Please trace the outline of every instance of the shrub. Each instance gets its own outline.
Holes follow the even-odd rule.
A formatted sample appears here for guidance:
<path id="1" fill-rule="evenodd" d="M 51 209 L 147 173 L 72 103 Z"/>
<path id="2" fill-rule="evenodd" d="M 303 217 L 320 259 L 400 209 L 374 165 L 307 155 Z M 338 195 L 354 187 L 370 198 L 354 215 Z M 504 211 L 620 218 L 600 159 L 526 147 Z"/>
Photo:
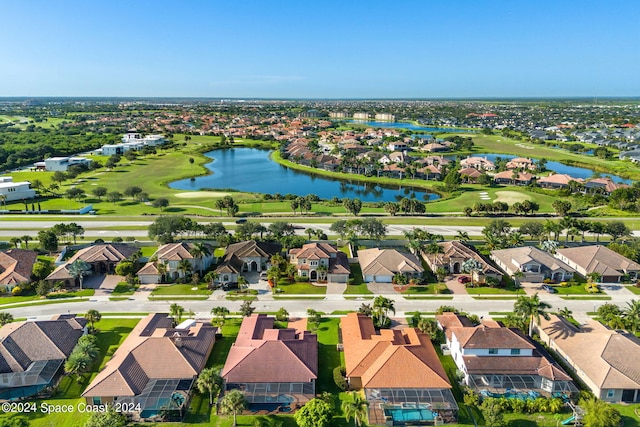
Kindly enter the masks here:
<path id="1" fill-rule="evenodd" d="M 296 275 L 295 276 L 294 278 L 296 282 L 309 282 L 309 277 Z"/>
<path id="2" fill-rule="evenodd" d="M 337 366 L 333 371 L 333 375 L 334 381 L 336 385 L 339 389 L 343 391 L 348 390 L 348 384 L 345 378 L 346 372 L 346 368 L 343 366 Z"/>
<path id="3" fill-rule="evenodd" d="M 19 286 L 15 286 L 12 290 L 12 295 L 17 296 L 21 294 L 22 290 L 23 289 Z"/>

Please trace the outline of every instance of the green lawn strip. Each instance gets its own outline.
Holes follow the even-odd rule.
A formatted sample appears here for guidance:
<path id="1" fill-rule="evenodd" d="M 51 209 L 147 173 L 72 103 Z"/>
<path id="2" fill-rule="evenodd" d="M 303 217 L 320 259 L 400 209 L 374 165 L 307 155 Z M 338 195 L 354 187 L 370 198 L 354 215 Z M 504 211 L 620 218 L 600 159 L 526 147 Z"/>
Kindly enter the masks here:
<path id="1" fill-rule="evenodd" d="M 497 296 L 473 296 L 473 299 L 478 300 L 513 300 L 517 299 L 517 296 L 499 296 L 495 295 Z"/>
<path id="2" fill-rule="evenodd" d="M 226 299 L 230 301 L 253 301 L 257 300 L 257 296 L 251 295 L 228 295 L 227 294 Z"/>
<path id="3" fill-rule="evenodd" d="M 273 295 L 274 299 L 281 300 L 322 300 L 326 298 L 323 296 L 309 296 L 303 295 L 297 296 L 277 295 Z"/>
<path id="4" fill-rule="evenodd" d="M 172 296 L 176 295 L 180 296 L 186 296 L 209 295 L 213 292 L 207 289 L 207 285 L 200 285 L 196 286 L 189 284 L 177 284 L 175 285 L 166 285 L 156 286 L 151 293 L 151 296 Z"/>
<path id="5" fill-rule="evenodd" d="M 468 294 L 473 295 L 514 295 L 525 294 L 524 290 L 520 289 L 515 290 L 504 288 L 480 287 L 467 287 L 466 289 Z"/>
<path id="6" fill-rule="evenodd" d="M 129 297 L 123 296 L 121 297 L 109 297 L 109 301 L 120 301 L 129 300 Z"/>
<path id="7" fill-rule="evenodd" d="M 89 301 L 89 298 L 74 298 L 72 299 L 64 299 L 46 300 L 42 300 L 35 302 L 16 304 L 11 306 L 10 308 L 18 308 L 33 306 L 47 305 L 54 304 L 67 303 L 71 303 L 84 302 Z M 10 307 L 1 307 L 4 308 L 8 308 Z"/>
<path id="8" fill-rule="evenodd" d="M 150 257 L 157 251 L 158 247 L 156 246 L 142 246 L 140 249 L 141 253 L 143 257 Z"/>
<path id="9" fill-rule="evenodd" d="M 609 296 L 596 295 L 592 296 L 562 296 L 560 297 L 564 300 L 609 300 L 613 299 Z"/>
<path id="10" fill-rule="evenodd" d="M 362 283 L 358 285 L 347 285 L 347 286 L 343 294 L 346 295 L 370 295 L 374 294 L 368 289 L 368 287 L 366 283 Z"/>
<path id="11" fill-rule="evenodd" d="M 374 299 L 373 293 L 372 295 L 360 296 L 345 296 L 344 299 L 347 300 L 370 300 Z"/>
<path id="12" fill-rule="evenodd" d="M 126 318 L 130 316 L 138 316 L 142 317 L 146 316 L 151 313 L 145 312 L 101 312 L 102 318 Z"/>
<path id="13" fill-rule="evenodd" d="M 634 285 L 635 286 L 625 286 L 626 289 L 633 293 L 637 295 L 640 295 L 640 287 L 638 287 Z"/>
<path id="14" fill-rule="evenodd" d="M 121 282 L 116 285 L 116 286 L 111 293 L 111 295 L 117 296 L 118 295 L 122 296 L 127 295 L 132 295 L 136 292 L 137 287 L 129 285 L 129 284 L 125 282 Z"/>
<path id="15" fill-rule="evenodd" d="M 410 295 L 406 295 L 405 294 L 404 299 L 409 300 L 451 300 L 455 297 L 453 296 L 438 296 L 434 295 L 430 296 Z"/>
<path id="16" fill-rule="evenodd" d="M 49 300 L 65 299 L 69 298 L 84 297 L 94 296 L 95 290 L 92 289 L 86 289 L 81 291 L 69 292 L 51 293 L 45 297 L 41 297 L 37 295 L 14 296 L 8 297 L 0 297 L 0 306 L 19 304 L 24 302 L 43 303 Z"/>
<path id="17" fill-rule="evenodd" d="M 364 281 L 363 278 L 360 265 L 357 263 L 351 263 L 350 266 L 352 279 L 352 283 L 347 286 L 343 294 L 347 295 L 350 294 L 356 294 L 361 295 L 368 294 L 372 294 L 367 285 Z"/>
<path id="18" fill-rule="evenodd" d="M 433 295 L 446 294 L 450 293 L 450 290 L 446 288 L 446 285 L 439 283 L 431 283 L 433 284 L 412 286 L 401 292 L 406 296 L 411 296 L 415 295 L 417 296 L 427 294 Z"/>
<path id="19" fill-rule="evenodd" d="M 458 426 L 472 426 L 475 424 L 473 419 L 480 424 L 483 421 L 482 416 L 476 407 L 468 408 L 463 404 L 463 391 L 457 379 L 457 367 L 451 356 L 446 356 L 442 354 L 438 346 L 435 346 L 438 355 L 452 386 L 452 392 L 459 406 L 458 419 Z"/>
<path id="20" fill-rule="evenodd" d="M 636 411 L 640 411 L 640 405 L 636 404 L 628 404 L 612 404 L 612 406 L 620 412 L 622 419 L 622 425 L 625 427 L 640 427 L 640 421 L 636 412 Z"/>
<path id="21" fill-rule="evenodd" d="M 301 282 L 289 283 L 285 280 L 281 279 L 278 283 L 277 289 L 278 294 L 300 295 L 309 294 L 326 294 L 326 286 L 315 286 L 308 282 Z"/>
<path id="22" fill-rule="evenodd" d="M 171 295 L 163 295 L 159 296 L 150 296 L 147 298 L 151 301 L 161 301 L 182 300 L 199 300 L 203 301 L 208 299 L 208 296 L 191 296 Z"/>

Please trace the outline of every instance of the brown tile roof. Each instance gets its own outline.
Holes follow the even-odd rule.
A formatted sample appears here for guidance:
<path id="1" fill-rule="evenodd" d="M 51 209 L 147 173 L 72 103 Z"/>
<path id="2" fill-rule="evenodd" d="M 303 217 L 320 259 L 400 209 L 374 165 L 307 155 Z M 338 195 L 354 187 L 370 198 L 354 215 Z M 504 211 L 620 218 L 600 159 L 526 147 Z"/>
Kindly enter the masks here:
<path id="1" fill-rule="evenodd" d="M 451 334 L 454 328 L 473 327 L 474 325 L 466 316 L 457 314 L 452 312 L 446 312 L 435 316 L 437 322 L 445 333 L 449 342 L 452 338 Z"/>
<path id="2" fill-rule="evenodd" d="M 67 358 L 83 333 L 83 329 L 86 324 L 86 319 L 64 318 L 56 320 L 17 322 L 9 323 L 0 328 L 0 368 L 0 373 L 11 372 L 21 372 L 28 368 L 32 362 L 40 360 L 54 360 Z"/>
<path id="3" fill-rule="evenodd" d="M 605 276 L 623 274 L 629 271 L 636 271 L 640 270 L 640 264 L 633 261 L 604 246 L 598 245 L 593 245 L 589 246 L 583 246 L 572 248 L 557 249 L 557 254 L 561 255 L 585 269 L 588 273 L 597 272 Z"/>
<path id="4" fill-rule="evenodd" d="M 97 396 L 133 396 L 140 393 L 151 379 L 192 379 L 204 368 L 215 341 L 216 329 L 207 323 L 196 322 L 184 329 L 171 328 L 171 321 L 166 314 L 151 314 L 141 320 L 107 363 L 105 367 L 94 379 L 82 395 L 86 397 Z"/>
<path id="5" fill-rule="evenodd" d="M 245 241 L 232 244 L 227 247 L 225 258 L 235 255 L 239 258 L 254 257 L 262 257 L 269 258 L 281 251 L 281 245 L 272 243 L 260 242 L 256 242 L 254 239 L 249 241 Z"/>
<path id="6" fill-rule="evenodd" d="M 376 335 L 371 318 L 358 313 L 350 313 L 341 319 L 342 333 L 346 368 L 348 377 L 360 377 L 364 388 L 426 388 L 447 389 L 451 387 L 443 367 L 428 336 L 414 328 L 409 328 L 402 330 L 382 330 L 380 335 Z"/>
<path id="7" fill-rule="evenodd" d="M 180 242 L 178 243 L 171 243 L 163 245 L 157 250 L 156 255 L 158 260 L 163 261 L 180 261 L 184 259 L 194 259 L 193 255 L 191 255 L 190 251 L 194 245 L 186 242 Z"/>
<path id="8" fill-rule="evenodd" d="M 121 244 L 97 244 L 79 250 L 66 262 L 55 269 L 45 280 L 61 280 L 72 279 L 72 275 L 68 272 L 67 267 L 78 259 L 80 259 L 90 264 L 102 262 L 117 263 L 128 258 L 139 250 L 137 247 Z"/>
<path id="9" fill-rule="evenodd" d="M 559 269 L 569 272 L 575 272 L 575 270 L 563 262 L 555 258 L 551 255 L 533 246 L 524 246 L 522 247 L 491 251 L 491 255 L 499 260 L 513 271 L 517 270 L 519 264 L 520 266 L 529 262 L 535 262 L 546 267 L 552 271 L 555 271 Z"/>
<path id="10" fill-rule="evenodd" d="M 159 274 L 159 272 L 156 266 L 156 262 L 148 262 L 135 274 L 140 275 L 154 275 L 154 276 Z"/>
<path id="11" fill-rule="evenodd" d="M 469 168 L 463 168 L 458 172 L 462 175 L 464 175 L 472 178 L 476 178 L 480 177 L 483 173 L 483 172 L 475 168 L 467 167 Z"/>
<path id="12" fill-rule="evenodd" d="M 579 178 L 575 178 L 569 175 L 565 174 L 554 174 L 538 179 L 538 184 L 546 184 L 544 183 L 559 185 L 569 185 L 569 181 L 583 182 L 583 180 Z"/>
<path id="13" fill-rule="evenodd" d="M 374 248 L 358 251 L 358 258 L 362 271 L 362 275 L 392 275 L 398 272 L 407 273 L 422 273 L 424 270 L 418 258 L 414 255 L 401 252 L 394 249 L 385 249 Z"/>
<path id="14" fill-rule="evenodd" d="M 570 381 L 571 377 L 566 374 L 563 370 L 548 359 L 534 352 L 534 356 L 463 356 L 464 363 L 468 374 L 473 375 L 485 374 L 506 375 L 537 375 L 554 380 Z"/>
<path id="15" fill-rule="evenodd" d="M 466 260 L 470 259 L 474 259 L 478 261 L 482 264 L 482 272 L 485 274 L 502 275 L 499 271 L 490 264 L 479 254 L 472 248 L 459 241 L 448 241 L 446 242 L 440 242 L 437 244 L 443 248 L 443 253 L 433 254 L 423 254 L 423 258 L 431 265 L 449 265 L 451 258 L 458 258 Z"/>
<path id="16" fill-rule="evenodd" d="M 317 336 L 305 331 L 301 333 L 294 328 L 282 329 L 273 329 L 274 319 L 263 314 L 255 314 L 244 319 L 235 343 L 229 353 L 221 375 L 227 383 L 280 382 L 309 382 L 316 379 L 318 374 L 318 349 Z"/>
<path id="17" fill-rule="evenodd" d="M 33 266 L 37 260 L 37 253 L 31 250 L 17 249 L 11 249 L 0 253 L 0 284 L 5 285 L 12 285 L 30 281 Z"/>
<path id="18" fill-rule="evenodd" d="M 512 328 L 499 327 L 501 328 L 489 327 L 482 324 L 475 327 L 469 327 L 457 328 L 452 331 L 460 343 L 461 347 L 471 349 L 487 349 L 491 348 L 502 349 L 534 349 L 535 346 L 517 330 Z"/>
<path id="19" fill-rule="evenodd" d="M 539 326 L 551 339 L 556 347 L 597 386 L 602 389 L 635 389 L 640 388 L 640 370 L 637 363 L 640 358 L 640 341 L 630 334 L 618 332 L 607 328 L 595 321 L 590 321 L 579 329 L 567 322 L 559 316 L 551 315 L 549 321 L 541 318 Z"/>

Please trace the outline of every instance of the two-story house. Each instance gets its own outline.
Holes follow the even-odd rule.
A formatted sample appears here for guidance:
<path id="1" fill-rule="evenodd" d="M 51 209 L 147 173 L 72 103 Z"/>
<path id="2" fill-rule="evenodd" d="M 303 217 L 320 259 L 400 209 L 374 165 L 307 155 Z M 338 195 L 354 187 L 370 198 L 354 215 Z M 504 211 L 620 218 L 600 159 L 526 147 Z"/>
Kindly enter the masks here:
<path id="1" fill-rule="evenodd" d="M 306 277 L 313 281 L 318 280 L 333 283 L 347 283 L 350 272 L 350 267 L 346 254 L 340 251 L 334 246 L 327 243 L 308 243 L 299 248 L 290 249 L 289 254 L 289 262 L 297 267 L 297 273 L 299 276 Z"/>
<path id="2" fill-rule="evenodd" d="M 496 322 L 490 320 L 473 327 L 464 317 L 453 313 L 445 313 L 436 317 L 439 327 L 444 330 L 449 349 L 456 365 L 464 377 L 465 384 L 486 396 L 497 397 L 518 395 L 529 396 L 569 396 L 578 391 L 569 376 L 551 358 L 541 346 L 535 344 L 517 329 L 503 327 Z"/>
<path id="3" fill-rule="evenodd" d="M 272 256 L 281 252 L 282 247 L 278 244 L 262 242 L 258 242 L 254 240 L 233 243 L 227 247 L 225 255 L 222 262 L 215 270 L 218 275 L 217 281 L 224 283 L 235 283 L 240 275 L 245 272 L 254 272 L 266 270 Z"/>
<path id="4" fill-rule="evenodd" d="M 560 260 L 545 252 L 531 246 L 522 247 L 491 251 L 491 258 L 496 264 L 501 269 L 508 275 L 513 277 L 517 272 L 521 272 L 524 277 L 520 280 L 531 282 L 541 282 L 545 279 L 550 279 L 556 282 L 560 282 L 571 279 L 576 270 Z"/>

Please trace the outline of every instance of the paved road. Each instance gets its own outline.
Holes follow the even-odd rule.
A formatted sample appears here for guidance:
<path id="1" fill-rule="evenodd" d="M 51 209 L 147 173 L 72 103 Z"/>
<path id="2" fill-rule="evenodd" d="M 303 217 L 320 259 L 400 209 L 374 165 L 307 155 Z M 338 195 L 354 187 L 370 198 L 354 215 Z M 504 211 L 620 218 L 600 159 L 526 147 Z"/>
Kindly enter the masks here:
<path id="1" fill-rule="evenodd" d="M 124 313 L 147 312 L 168 312 L 170 304 L 177 302 L 188 310 L 193 310 L 200 318 L 210 318 L 210 310 L 216 306 L 224 306 L 233 311 L 238 311 L 242 301 L 227 301 L 223 295 L 216 293 L 207 300 L 201 301 L 192 301 L 186 300 L 148 301 L 147 293 L 139 292 L 132 299 L 124 301 L 109 301 L 107 296 L 94 297 L 89 301 L 7 308 L 4 308 L 16 318 L 42 316 L 47 318 L 54 314 L 70 312 L 82 313 L 92 308 L 102 312 L 120 312 Z M 512 310 L 514 299 L 498 300 L 477 300 L 469 295 L 455 295 L 452 299 L 408 300 L 397 294 L 387 294 L 386 296 L 394 300 L 397 315 L 402 316 L 407 312 L 415 311 L 432 312 L 442 305 L 453 305 L 459 309 L 485 317 L 490 316 L 490 312 L 507 312 Z M 268 293 L 263 293 L 253 304 L 258 311 L 274 312 L 283 306 L 293 316 L 305 316 L 308 308 L 330 313 L 334 311 L 355 310 L 363 303 L 373 304 L 371 299 L 344 300 L 343 295 L 329 295 L 323 300 L 312 299 L 278 300 Z M 577 320 L 582 322 L 588 319 L 587 312 L 595 311 L 602 304 L 610 302 L 623 307 L 636 296 L 621 286 L 606 290 L 612 300 L 564 300 L 558 295 L 540 293 L 541 299 L 551 305 L 553 311 L 566 307 L 573 311 Z"/>
<path id="2" fill-rule="evenodd" d="M 148 227 L 153 221 L 133 220 L 129 221 L 119 220 L 98 220 L 94 221 L 79 219 L 84 217 L 74 217 L 65 222 L 74 222 L 82 226 L 85 230 L 85 237 L 114 237 L 118 236 L 147 237 L 147 230 L 116 230 L 113 228 L 124 227 Z M 8 219 L 0 221 L 0 235 L 8 237 L 19 237 L 25 235 L 36 236 L 39 230 L 50 228 L 54 225 L 60 223 L 60 220 L 47 220 L 17 221 Z M 448 236 L 454 236 L 460 231 L 464 231 L 470 236 L 481 236 L 483 227 L 479 226 L 411 225 L 391 224 L 386 227 L 390 236 L 402 236 L 404 232 L 418 227 L 423 228 L 432 233 Z M 294 225 L 298 226 L 297 233 L 304 236 L 306 228 L 320 229 L 327 234 L 333 234 L 329 229 L 332 224 L 322 223 L 296 223 L 294 219 L 288 219 Z M 234 222 L 222 222 L 226 227 L 234 225 Z M 640 230 L 632 232 L 634 236 L 640 236 Z M 199 221 L 203 223 L 217 222 L 213 219 L 209 221 Z M 268 226 L 271 222 L 264 222 L 261 224 Z M 445 217 L 442 222 L 447 222 Z"/>

